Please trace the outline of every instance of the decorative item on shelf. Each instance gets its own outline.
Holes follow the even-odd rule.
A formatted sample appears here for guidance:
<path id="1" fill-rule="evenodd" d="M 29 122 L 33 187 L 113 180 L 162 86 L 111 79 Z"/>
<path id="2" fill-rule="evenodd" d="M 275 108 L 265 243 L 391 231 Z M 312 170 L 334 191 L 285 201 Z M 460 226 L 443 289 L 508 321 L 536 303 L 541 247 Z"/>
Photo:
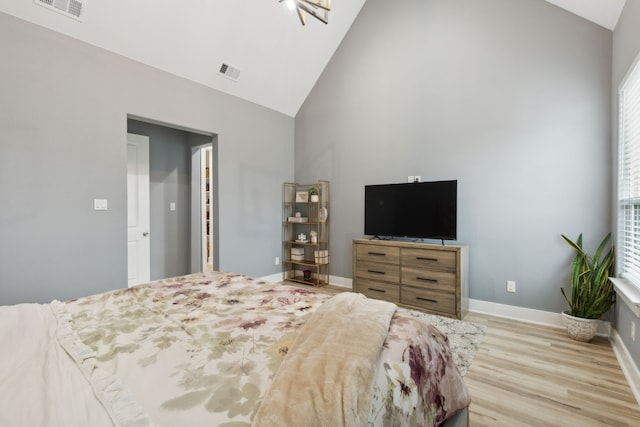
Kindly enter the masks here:
<path id="1" fill-rule="evenodd" d="M 306 243 L 307 241 L 307 237 L 304 233 L 300 233 L 297 237 L 297 240 L 295 241 L 302 243 Z"/>
<path id="2" fill-rule="evenodd" d="M 296 218 L 300 218 L 301 216 L 301 212 L 295 212 L 295 216 Z"/>
<path id="3" fill-rule="evenodd" d="M 309 232 L 310 236 L 311 243 L 317 243 L 317 238 L 318 234 L 317 231 L 313 230 Z"/>
<path id="4" fill-rule="evenodd" d="M 300 247 L 292 247 L 291 250 L 291 260 L 294 261 L 304 261 L 304 248 Z"/>
<path id="5" fill-rule="evenodd" d="M 326 222 L 326 221 L 328 217 L 328 211 L 326 207 L 323 207 L 319 209 L 318 216 L 319 222 L 323 223 Z"/>
<path id="6" fill-rule="evenodd" d="M 288 217 L 288 222 L 297 223 L 304 223 L 308 222 L 308 218 L 306 217 L 292 216 L 294 217 Z"/>
<path id="7" fill-rule="evenodd" d="M 300 191 L 296 192 L 296 202 L 300 203 L 304 203 L 308 202 L 308 192 L 306 191 Z"/>
<path id="8" fill-rule="evenodd" d="M 311 279 L 311 271 L 307 269 L 303 271 L 303 277 L 306 281 L 307 280 Z"/>
<path id="9" fill-rule="evenodd" d="M 310 201 L 316 204 L 319 200 L 319 190 L 318 186 L 314 185 L 310 186 L 309 186 L 308 190 L 308 194 L 310 195 Z"/>
<path id="10" fill-rule="evenodd" d="M 606 249 L 612 233 L 608 233 L 597 248 L 593 258 L 583 250 L 581 233 L 575 243 L 564 235 L 561 237 L 577 252 L 572 263 L 571 282 L 571 299 L 561 287 L 561 291 L 570 309 L 562 312 L 563 321 L 571 338 L 575 340 L 586 342 L 590 341 L 596 334 L 599 320 L 611 307 L 615 301 L 615 289 L 609 278 L 614 274 L 615 266 L 615 249 L 613 245 L 607 251 Z"/>
<path id="11" fill-rule="evenodd" d="M 316 264 L 328 264 L 329 260 L 329 257 L 328 250 L 318 250 L 314 251 L 314 260 Z"/>

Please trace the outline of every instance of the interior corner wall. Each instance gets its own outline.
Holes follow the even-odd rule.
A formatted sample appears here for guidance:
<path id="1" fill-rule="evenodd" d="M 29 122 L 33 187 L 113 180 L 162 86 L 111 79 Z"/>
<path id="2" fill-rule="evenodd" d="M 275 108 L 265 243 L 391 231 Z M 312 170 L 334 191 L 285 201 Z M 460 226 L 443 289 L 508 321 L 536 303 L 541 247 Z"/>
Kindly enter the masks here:
<path id="1" fill-rule="evenodd" d="M 303 183 L 325 178 L 331 180 L 331 275 L 351 277 L 351 239 L 363 236 L 364 185 L 405 182 L 408 175 L 420 175 L 423 181 L 458 179 L 458 239 L 455 243 L 469 245 L 470 298 L 552 312 L 567 308 L 559 289 L 568 283 L 572 250 L 561 240 L 560 233 L 573 237 L 584 231 L 586 247 L 594 247 L 610 229 L 611 171 L 610 135 L 611 59 L 612 32 L 541 0 L 407 0 L 390 6 L 385 0 L 368 0 L 295 118 L 295 180 Z M 517 293 L 506 293 L 506 280 L 517 281 Z"/>
<path id="2" fill-rule="evenodd" d="M 278 272 L 272 260 L 281 253 L 281 183 L 293 179 L 294 118 L 175 76 L 0 12 L 0 171 L 0 172 L 0 194 L 4 203 L 0 215 L 0 304 L 63 300 L 125 287 L 127 282 L 126 203 L 126 139 L 128 114 L 218 135 L 219 177 L 219 269 L 264 277 Z M 93 211 L 94 198 L 108 199 L 108 211 Z"/>
<path id="3" fill-rule="evenodd" d="M 612 74 L 612 123 L 618 123 L 618 89 L 634 62 L 640 56 L 640 1 L 627 1 L 625 5 L 613 35 Z M 632 324 L 635 324 L 635 330 L 640 332 L 640 320 L 622 300 L 618 298 L 614 321 L 614 326 L 634 361 L 637 368 L 640 372 L 640 339 L 636 336 L 635 341 L 632 337 Z M 618 131 L 617 127 L 613 126 L 612 132 L 613 176 L 617 178 L 617 153 Z M 615 216 L 612 220 L 614 231 L 617 227 Z M 612 203 L 612 210 L 614 210 L 614 203 Z"/>

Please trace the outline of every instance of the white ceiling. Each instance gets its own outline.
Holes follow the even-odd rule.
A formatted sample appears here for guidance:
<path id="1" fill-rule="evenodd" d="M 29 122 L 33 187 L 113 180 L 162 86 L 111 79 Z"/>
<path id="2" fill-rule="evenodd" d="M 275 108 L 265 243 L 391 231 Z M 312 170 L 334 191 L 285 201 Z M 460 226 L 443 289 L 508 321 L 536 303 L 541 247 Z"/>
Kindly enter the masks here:
<path id="1" fill-rule="evenodd" d="M 567 10 L 612 31 L 614 30 L 621 12 L 625 4 L 626 0 L 545 0 L 550 3 Z"/>
<path id="2" fill-rule="evenodd" d="M 81 21 L 74 20 L 35 4 L 34 0 L 0 0 L 0 11 L 37 24 L 135 60 L 294 117 L 364 4 L 365 0 L 333 0 L 328 26 L 308 16 L 305 28 L 301 25 L 296 14 L 277 0 L 182 0 L 178 1 L 146 0 L 84 0 L 84 13 Z M 546 0 L 609 29 L 613 30 L 626 0 Z M 241 72 L 239 80 L 235 82 L 218 75 L 218 70 L 223 62 L 238 68 Z"/>

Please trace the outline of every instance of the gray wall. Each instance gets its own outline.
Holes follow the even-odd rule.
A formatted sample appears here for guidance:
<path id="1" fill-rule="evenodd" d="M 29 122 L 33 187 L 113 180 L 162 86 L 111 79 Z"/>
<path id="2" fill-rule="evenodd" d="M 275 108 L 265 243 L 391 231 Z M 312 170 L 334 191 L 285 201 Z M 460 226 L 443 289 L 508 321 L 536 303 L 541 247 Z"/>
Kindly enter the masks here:
<path id="1" fill-rule="evenodd" d="M 219 263 L 221 269 L 263 276 L 279 272 L 272 260 L 281 253 L 280 208 L 281 182 L 293 180 L 294 120 L 290 117 L 168 74 L 7 15 L 0 12 L 0 194 L 3 208 L 0 212 L 0 305 L 24 302 L 47 302 L 54 298 L 63 300 L 126 286 L 126 139 L 128 114 L 219 135 Z M 92 211 L 93 198 L 108 198 L 109 211 Z"/>
<path id="2" fill-rule="evenodd" d="M 192 273 L 191 262 L 192 245 L 191 226 L 191 167 L 192 147 L 211 143 L 212 137 L 131 119 L 128 122 L 128 132 L 149 136 L 150 209 L 151 280 L 155 280 Z M 171 202 L 176 203 L 176 211 L 170 211 L 168 207 Z"/>
<path id="3" fill-rule="evenodd" d="M 617 94 L 619 86 L 633 63 L 640 53 L 640 1 L 627 1 L 613 35 L 612 86 L 612 102 L 613 108 L 612 123 L 618 123 L 617 106 Z M 640 338 L 637 334 L 635 342 L 631 339 L 631 323 L 635 323 L 636 332 L 640 331 L 640 319 L 619 298 L 615 313 L 614 324 L 622 340 L 629 351 L 636 365 L 640 370 Z M 614 126 L 612 132 L 613 136 L 612 141 L 613 158 L 617 159 L 618 128 Z M 617 167 L 614 159 L 614 177 L 617 177 Z M 614 224 L 614 229 L 618 228 Z"/>
<path id="4" fill-rule="evenodd" d="M 458 242 L 470 247 L 470 298 L 554 312 L 567 308 L 559 289 L 568 282 L 572 251 L 560 238 L 561 233 L 574 237 L 584 231 L 586 246 L 594 247 L 610 229 L 611 152 L 610 143 L 611 32 L 540 0 L 407 0 L 390 7 L 385 0 L 368 0 L 296 117 L 295 181 L 309 182 L 322 177 L 331 181 L 331 275 L 351 277 L 351 239 L 363 236 L 363 193 L 365 184 L 406 182 L 407 175 L 421 175 L 423 180 L 458 179 Z M 506 280 L 517 281 L 517 294 L 506 293 Z"/>

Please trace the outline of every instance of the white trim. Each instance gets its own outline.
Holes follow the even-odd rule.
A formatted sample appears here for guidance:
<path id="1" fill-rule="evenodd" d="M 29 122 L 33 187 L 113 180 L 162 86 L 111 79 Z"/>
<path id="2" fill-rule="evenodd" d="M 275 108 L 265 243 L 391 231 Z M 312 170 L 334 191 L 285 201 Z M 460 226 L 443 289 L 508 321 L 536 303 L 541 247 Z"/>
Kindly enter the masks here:
<path id="1" fill-rule="evenodd" d="M 614 285 L 617 295 L 631 310 L 637 317 L 640 317 L 640 290 L 635 286 L 625 279 L 615 278 L 611 277 L 610 280 Z"/>
<path id="2" fill-rule="evenodd" d="M 259 280 L 268 281 L 266 282 L 274 283 L 281 282 L 283 277 L 281 272 L 279 273 L 278 273 L 267 276 L 260 277 Z"/>
<path id="3" fill-rule="evenodd" d="M 640 369 L 635 364 L 629 352 L 617 331 L 614 329 L 611 334 L 610 339 L 614 352 L 634 396 L 640 405 Z"/>
<path id="4" fill-rule="evenodd" d="M 527 308 L 496 303 L 473 299 L 469 299 L 469 311 L 498 317 L 507 318 L 530 323 L 553 327 L 564 328 L 561 313 L 557 313 Z M 606 321 L 599 321 L 598 330 L 598 335 L 608 337 L 610 336 L 612 328 L 610 322 Z"/>
<path id="5" fill-rule="evenodd" d="M 337 287 L 347 288 L 351 290 L 353 289 L 352 284 L 352 280 L 353 279 L 336 276 L 330 276 L 330 284 Z"/>
<path id="6" fill-rule="evenodd" d="M 208 271 L 208 265 L 207 248 L 208 242 L 206 230 L 206 208 L 207 210 L 206 201 L 206 187 L 207 179 L 205 170 L 208 162 L 208 154 L 205 146 L 199 150 L 200 164 L 200 184 L 199 182 L 200 190 L 200 226 L 201 233 L 200 238 L 201 246 L 200 251 L 201 249 L 201 271 L 205 272 Z"/>
<path id="7" fill-rule="evenodd" d="M 508 305 L 473 299 L 469 299 L 469 311 L 484 314 L 500 317 L 507 318 L 548 326 L 559 327 L 563 327 L 562 318 L 561 313 L 556 313 L 526 308 Z"/>

